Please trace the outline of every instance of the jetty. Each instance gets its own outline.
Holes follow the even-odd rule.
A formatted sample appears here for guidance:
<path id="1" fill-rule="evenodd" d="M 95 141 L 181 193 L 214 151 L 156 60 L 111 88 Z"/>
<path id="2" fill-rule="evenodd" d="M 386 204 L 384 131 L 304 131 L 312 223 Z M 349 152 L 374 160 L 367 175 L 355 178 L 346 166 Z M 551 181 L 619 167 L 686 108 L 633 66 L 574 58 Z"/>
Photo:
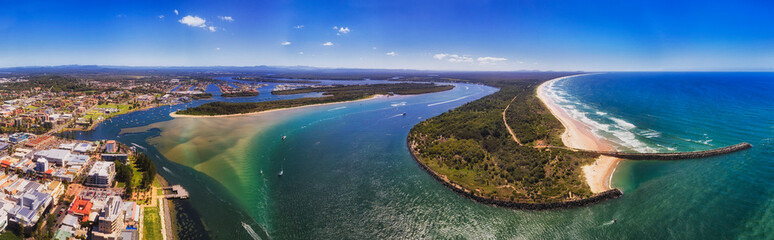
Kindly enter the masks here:
<path id="1" fill-rule="evenodd" d="M 174 186 L 164 187 L 160 188 L 163 190 L 165 194 L 163 196 L 164 198 L 169 199 L 185 199 L 189 198 L 189 193 L 180 185 L 172 185 Z M 168 190 L 172 192 L 170 194 L 166 194 Z"/>
<path id="2" fill-rule="evenodd" d="M 690 159 L 703 158 L 727 154 L 751 148 L 753 146 L 747 142 L 743 142 L 738 144 L 720 148 L 710 150 L 689 152 L 667 153 L 630 153 L 606 151 L 599 151 L 579 150 L 582 151 L 586 151 L 596 153 L 602 155 L 631 160 L 679 160 Z"/>

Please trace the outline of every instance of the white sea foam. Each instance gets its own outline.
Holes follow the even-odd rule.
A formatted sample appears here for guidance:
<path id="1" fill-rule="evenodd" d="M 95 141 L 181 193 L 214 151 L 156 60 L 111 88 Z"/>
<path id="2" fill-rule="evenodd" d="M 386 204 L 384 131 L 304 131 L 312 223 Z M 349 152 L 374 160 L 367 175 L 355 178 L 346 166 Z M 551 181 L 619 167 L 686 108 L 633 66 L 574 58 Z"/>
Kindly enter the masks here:
<path id="1" fill-rule="evenodd" d="M 641 140 L 641 138 L 650 138 L 659 137 L 661 133 L 649 129 L 639 130 L 637 126 L 619 117 L 615 117 L 608 113 L 601 111 L 590 105 L 582 103 L 566 91 L 560 89 L 564 84 L 565 79 L 549 82 L 545 87 L 545 94 L 550 98 L 571 117 L 583 123 L 598 137 L 607 139 L 615 144 L 625 148 L 639 152 L 654 152 L 658 150 Z M 614 124 L 605 123 L 605 118 Z M 593 120 L 590 115 L 595 115 Z"/>
<path id="2" fill-rule="evenodd" d="M 645 129 L 640 132 L 639 135 L 643 136 L 647 138 L 656 138 L 661 136 L 661 133 L 654 130 L 649 129 Z"/>
<path id="3" fill-rule="evenodd" d="M 609 119 L 616 123 L 618 125 L 624 128 L 625 129 L 630 130 L 635 128 L 637 127 L 633 124 L 621 119 L 613 117 L 609 117 Z"/>
<path id="4" fill-rule="evenodd" d="M 333 111 L 348 108 L 345 106 L 341 106 L 343 107 L 339 107 L 328 110 L 329 111 Z"/>

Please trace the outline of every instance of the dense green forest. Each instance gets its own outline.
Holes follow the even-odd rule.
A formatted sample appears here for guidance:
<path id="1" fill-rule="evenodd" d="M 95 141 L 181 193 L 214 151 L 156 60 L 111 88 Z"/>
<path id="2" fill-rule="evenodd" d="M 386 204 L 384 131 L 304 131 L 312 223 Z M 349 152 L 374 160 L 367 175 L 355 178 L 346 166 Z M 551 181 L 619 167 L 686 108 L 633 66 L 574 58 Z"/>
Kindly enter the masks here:
<path id="1" fill-rule="evenodd" d="M 259 94 L 259 92 L 255 91 L 239 91 L 241 92 L 236 92 L 224 93 L 220 96 L 227 98 L 234 97 L 247 97 L 258 96 Z"/>
<path id="2" fill-rule="evenodd" d="M 315 97 L 293 99 L 261 102 L 243 102 L 239 103 L 221 102 L 223 101 L 203 104 L 199 106 L 186 109 L 177 112 L 177 114 L 184 115 L 208 115 L 210 116 L 219 115 L 242 114 L 247 113 L 264 111 L 274 109 L 286 108 L 317 104 L 355 100 L 367 97 L 360 95 L 345 95 L 341 96 Z"/>
<path id="3" fill-rule="evenodd" d="M 454 86 L 446 85 L 440 85 L 421 83 L 403 83 L 401 84 L 352 85 L 348 85 L 314 88 L 306 88 L 273 92 L 273 94 L 280 95 L 284 95 L 315 92 L 323 92 L 324 97 L 313 97 L 283 100 L 260 102 L 248 102 L 240 103 L 218 102 L 208 103 L 176 112 L 182 115 L 220 115 L 239 114 L 264 111 L 274 109 L 294 107 L 317 104 L 357 100 L 365 98 L 378 94 L 419 94 L 437 92 L 449 90 Z"/>
<path id="4" fill-rule="evenodd" d="M 547 143 L 558 146 L 562 146 L 560 135 L 565 129 L 536 96 L 536 89 L 539 84 L 562 74 L 545 74 L 508 77 L 499 77 L 495 76 L 471 81 L 499 87 L 500 91 L 419 123 L 410 132 L 408 140 L 412 151 L 417 159 L 437 173 L 479 196 L 519 202 L 554 202 L 567 200 L 588 197 L 592 194 L 583 176 L 581 166 L 592 163 L 598 155 L 554 148 L 550 149 L 535 147 L 537 143 Z M 524 146 L 520 146 L 511 138 L 503 122 L 502 113 L 513 99 L 513 102 L 506 113 L 507 121 Z"/>
<path id="5" fill-rule="evenodd" d="M 190 95 L 193 100 L 205 99 L 209 99 L 213 98 L 213 95 L 210 93 L 201 93 L 199 94 L 194 94 Z"/>

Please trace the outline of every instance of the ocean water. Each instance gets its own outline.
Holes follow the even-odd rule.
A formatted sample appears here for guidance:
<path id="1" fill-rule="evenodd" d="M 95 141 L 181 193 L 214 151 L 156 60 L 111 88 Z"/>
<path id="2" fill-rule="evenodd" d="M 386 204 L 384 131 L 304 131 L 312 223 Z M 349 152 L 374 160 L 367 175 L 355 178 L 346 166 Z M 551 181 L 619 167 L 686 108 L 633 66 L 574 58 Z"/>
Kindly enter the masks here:
<path id="1" fill-rule="evenodd" d="M 753 148 L 742 152 L 705 159 L 671 162 L 646 161 L 622 163 L 614 175 L 613 184 L 624 191 L 624 197 L 587 207 L 555 211 L 516 211 L 475 203 L 450 191 L 420 169 L 411 159 L 405 141 L 409 128 L 422 120 L 495 92 L 495 88 L 461 83 L 452 91 L 415 96 L 404 96 L 330 105 L 239 118 L 172 119 L 167 113 L 187 106 L 169 106 L 121 116 L 79 136 L 85 139 L 116 138 L 123 143 L 140 146 L 150 154 L 159 167 L 159 173 L 173 184 L 182 184 L 191 194 L 191 199 L 175 202 L 180 239 L 253 239 L 239 222 L 248 223 L 261 239 L 698 239 L 771 238 L 774 224 L 774 106 L 772 96 L 774 74 L 746 73 L 616 73 L 573 77 L 555 84 L 552 89 L 564 108 L 577 110 L 574 115 L 600 129 L 596 132 L 624 151 L 648 152 L 704 150 L 745 141 L 753 144 Z M 275 97 L 267 94 L 253 98 L 228 101 L 263 101 Z M 282 178 L 276 175 L 284 169 Z"/>
<path id="2" fill-rule="evenodd" d="M 584 122 L 600 137 L 609 141 L 621 151 L 642 152 L 669 152 L 706 150 L 748 141 L 755 147 L 745 151 L 711 158 L 672 162 L 654 161 L 622 161 L 613 177 L 613 185 L 625 191 L 624 202 L 635 199 L 638 210 L 636 215 L 630 216 L 644 224 L 639 228 L 651 228 L 659 232 L 656 236 L 672 237 L 737 238 L 774 238 L 774 109 L 774 73 L 608 73 L 574 77 L 554 82 L 550 87 L 552 94 L 573 117 Z M 654 220 L 644 222 L 641 218 Z"/>

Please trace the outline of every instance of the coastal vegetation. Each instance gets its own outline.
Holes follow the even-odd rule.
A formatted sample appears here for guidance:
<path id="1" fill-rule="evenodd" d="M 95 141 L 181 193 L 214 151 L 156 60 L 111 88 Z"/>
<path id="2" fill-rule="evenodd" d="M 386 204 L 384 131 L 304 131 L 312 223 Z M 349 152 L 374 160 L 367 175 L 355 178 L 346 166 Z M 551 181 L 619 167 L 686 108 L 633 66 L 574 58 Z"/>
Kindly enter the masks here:
<path id="1" fill-rule="evenodd" d="M 210 93 L 201 93 L 199 94 L 194 94 L 190 95 L 191 97 L 191 99 L 196 100 L 205 99 L 209 99 L 213 98 L 213 95 Z"/>
<path id="2" fill-rule="evenodd" d="M 563 147 L 560 136 L 564 130 L 563 126 L 537 98 L 536 89 L 539 84 L 557 76 L 546 74 L 517 77 L 500 77 L 471 80 L 500 88 L 500 91 L 419 123 L 410 131 L 408 139 L 411 151 L 419 163 L 424 165 L 451 185 L 458 186 L 476 197 L 523 203 L 551 203 L 583 199 L 593 195 L 583 176 L 581 166 L 592 163 L 598 155 L 594 153 L 540 147 L 547 144 Z M 523 145 L 518 144 L 510 135 L 503 120 L 503 112 L 510 103 L 504 117 Z"/>
<path id="3" fill-rule="evenodd" d="M 249 97 L 258 96 L 260 93 L 256 91 L 240 91 L 238 92 L 234 92 L 224 93 L 220 96 L 223 97 L 227 98 L 236 97 Z"/>
<path id="4" fill-rule="evenodd" d="M 367 98 L 379 94 L 419 94 L 445 91 L 453 88 L 453 86 L 445 85 L 410 83 L 403 83 L 401 84 L 350 85 L 345 85 L 326 87 L 305 88 L 279 91 L 274 91 L 273 94 L 278 95 L 285 95 L 316 92 L 322 92 L 325 97 L 312 97 L 284 100 L 261 102 L 248 102 L 240 103 L 218 102 L 208 103 L 176 112 L 182 115 L 219 115 L 240 114 L 264 111 L 274 109 L 286 108 L 317 104 L 349 101 Z"/>
<path id="5" fill-rule="evenodd" d="M 354 94 L 361 95 L 370 95 L 381 94 L 385 95 L 390 94 L 411 95 L 445 91 L 455 87 L 451 85 L 440 85 L 432 83 L 397 83 L 395 84 L 377 84 L 355 85 L 340 85 L 317 87 L 310 87 L 277 91 L 272 91 L 272 94 L 277 95 L 286 95 L 317 92 L 321 92 L 325 95 L 350 95 Z"/>

